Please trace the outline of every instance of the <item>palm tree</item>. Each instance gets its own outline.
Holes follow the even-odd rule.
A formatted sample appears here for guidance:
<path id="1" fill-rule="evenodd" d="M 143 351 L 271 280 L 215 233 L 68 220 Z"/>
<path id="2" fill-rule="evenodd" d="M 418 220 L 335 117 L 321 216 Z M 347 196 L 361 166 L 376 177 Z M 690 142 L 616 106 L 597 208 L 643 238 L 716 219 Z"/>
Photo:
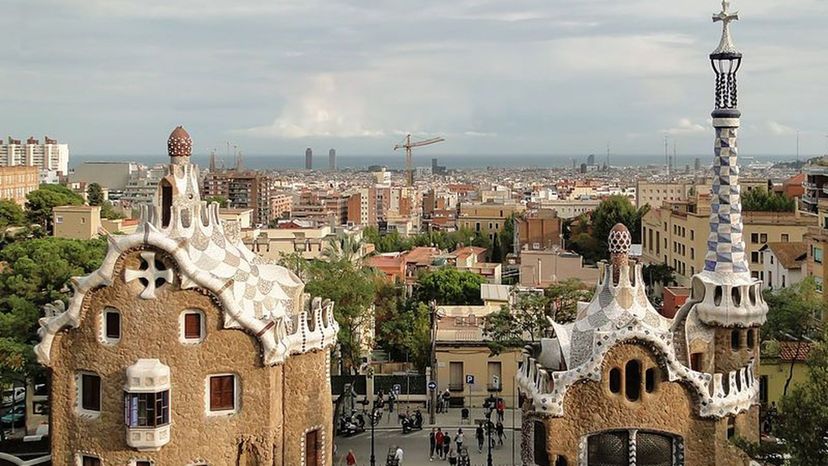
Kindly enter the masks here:
<path id="1" fill-rule="evenodd" d="M 362 260 L 363 256 L 362 238 L 357 239 L 354 235 L 340 234 L 336 236 L 328 238 L 326 245 L 322 252 L 322 257 L 331 262 L 340 261 L 348 261 L 356 264 Z"/>

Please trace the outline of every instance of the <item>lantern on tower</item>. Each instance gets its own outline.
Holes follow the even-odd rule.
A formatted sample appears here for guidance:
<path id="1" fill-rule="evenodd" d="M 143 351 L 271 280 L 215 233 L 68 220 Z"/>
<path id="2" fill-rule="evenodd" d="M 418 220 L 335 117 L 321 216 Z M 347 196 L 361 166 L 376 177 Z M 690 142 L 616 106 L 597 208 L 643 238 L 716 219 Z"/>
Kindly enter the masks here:
<path id="1" fill-rule="evenodd" d="M 733 44 L 730 32 L 730 23 L 739 19 L 738 12 L 729 12 L 730 1 L 722 0 L 722 11 L 712 16 L 713 22 L 722 22 L 723 29 L 719 46 L 710 54 L 710 60 L 716 76 L 716 90 L 715 103 L 716 111 L 722 116 L 734 117 L 738 116 L 737 103 L 737 85 L 736 74 L 741 64 L 742 55 Z"/>

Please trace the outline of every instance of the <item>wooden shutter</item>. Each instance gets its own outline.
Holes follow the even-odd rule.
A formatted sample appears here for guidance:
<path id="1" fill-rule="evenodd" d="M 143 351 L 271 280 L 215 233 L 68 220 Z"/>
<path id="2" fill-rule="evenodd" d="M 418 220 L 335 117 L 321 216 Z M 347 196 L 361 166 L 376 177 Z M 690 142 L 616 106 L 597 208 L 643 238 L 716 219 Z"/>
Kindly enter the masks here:
<path id="1" fill-rule="evenodd" d="M 87 410 L 100 411 L 101 405 L 101 384 L 100 377 L 90 374 L 82 374 L 81 380 L 82 388 L 82 408 Z"/>
<path id="2" fill-rule="evenodd" d="M 223 376 L 215 376 L 210 378 L 210 411 L 228 410 L 235 409 L 234 376 L 229 375 Z"/>
<path id="3" fill-rule="evenodd" d="M 201 314 L 197 313 L 187 313 L 184 317 L 184 334 L 185 338 L 190 339 L 200 339 L 202 335 L 201 334 Z"/>
<path id="4" fill-rule="evenodd" d="M 321 466 L 321 456 L 319 455 L 319 451 L 318 430 L 313 430 L 306 433 L 305 440 L 305 466 Z"/>
<path id="5" fill-rule="evenodd" d="M 121 330 L 120 313 L 112 311 L 107 311 L 105 314 L 106 319 L 105 320 L 106 329 L 105 334 L 107 338 L 115 339 L 119 339 L 121 335 Z"/>

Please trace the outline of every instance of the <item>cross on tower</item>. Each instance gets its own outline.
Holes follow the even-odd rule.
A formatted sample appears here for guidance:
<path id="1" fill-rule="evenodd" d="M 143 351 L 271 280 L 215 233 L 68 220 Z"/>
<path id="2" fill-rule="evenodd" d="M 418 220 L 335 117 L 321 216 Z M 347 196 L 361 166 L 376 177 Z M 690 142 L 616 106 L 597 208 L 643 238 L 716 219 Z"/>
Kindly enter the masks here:
<path id="1" fill-rule="evenodd" d="M 712 18 L 714 22 L 722 22 L 723 24 L 722 38 L 717 52 L 729 52 L 735 50 L 730 33 L 730 23 L 739 20 L 738 12 L 731 13 L 729 10 L 730 2 L 727 0 L 722 0 L 722 10 L 719 14 L 714 14 Z"/>
<path id="2" fill-rule="evenodd" d="M 144 289 L 139 296 L 143 299 L 154 299 L 156 289 L 166 283 L 171 283 L 173 279 L 173 271 L 170 269 L 162 269 L 156 265 L 156 253 L 149 251 L 142 251 L 140 255 L 146 266 L 142 265 L 139 269 L 129 269 L 125 270 L 125 281 L 128 283 L 137 279 L 144 285 Z"/>

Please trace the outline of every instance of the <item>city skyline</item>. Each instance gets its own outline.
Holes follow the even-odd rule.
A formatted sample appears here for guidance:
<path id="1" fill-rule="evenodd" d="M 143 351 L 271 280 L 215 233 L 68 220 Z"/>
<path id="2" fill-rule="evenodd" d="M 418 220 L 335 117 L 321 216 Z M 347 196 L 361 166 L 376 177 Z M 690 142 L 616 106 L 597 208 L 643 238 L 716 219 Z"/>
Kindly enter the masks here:
<path id="1" fill-rule="evenodd" d="M 248 154 L 300 154 L 305 147 L 336 148 L 340 154 L 386 155 L 408 130 L 417 135 L 447 137 L 442 152 L 461 154 L 603 154 L 609 141 L 614 153 L 660 155 L 665 134 L 676 141 L 680 154 L 705 154 L 709 145 L 710 71 L 706 68 L 707 36 L 719 28 L 707 19 L 719 3 L 682 1 L 665 11 L 643 0 L 618 5 L 613 2 L 463 2 L 452 6 L 427 1 L 414 11 L 395 3 L 368 8 L 345 0 L 289 2 L 263 6 L 251 1 L 193 3 L 44 1 L 18 2 L 0 20 L 2 26 L 24 25 L 0 52 L 8 71 L 0 77 L 1 92 L 8 110 L 0 119 L 0 133 L 22 137 L 46 132 L 68 142 L 76 155 L 162 153 L 152 137 L 160 129 L 185 122 L 204 144 L 193 152 L 207 153 L 231 140 Z M 781 3 L 766 0 L 733 4 L 748 21 L 742 28 L 739 44 L 755 58 L 740 93 L 751 96 L 744 121 L 745 154 L 794 154 L 798 129 L 802 155 L 825 153 L 828 128 L 821 128 L 828 97 L 820 90 L 818 77 L 828 71 L 828 60 L 822 52 L 828 41 L 820 31 L 828 6 L 815 0 L 799 0 Z"/>

